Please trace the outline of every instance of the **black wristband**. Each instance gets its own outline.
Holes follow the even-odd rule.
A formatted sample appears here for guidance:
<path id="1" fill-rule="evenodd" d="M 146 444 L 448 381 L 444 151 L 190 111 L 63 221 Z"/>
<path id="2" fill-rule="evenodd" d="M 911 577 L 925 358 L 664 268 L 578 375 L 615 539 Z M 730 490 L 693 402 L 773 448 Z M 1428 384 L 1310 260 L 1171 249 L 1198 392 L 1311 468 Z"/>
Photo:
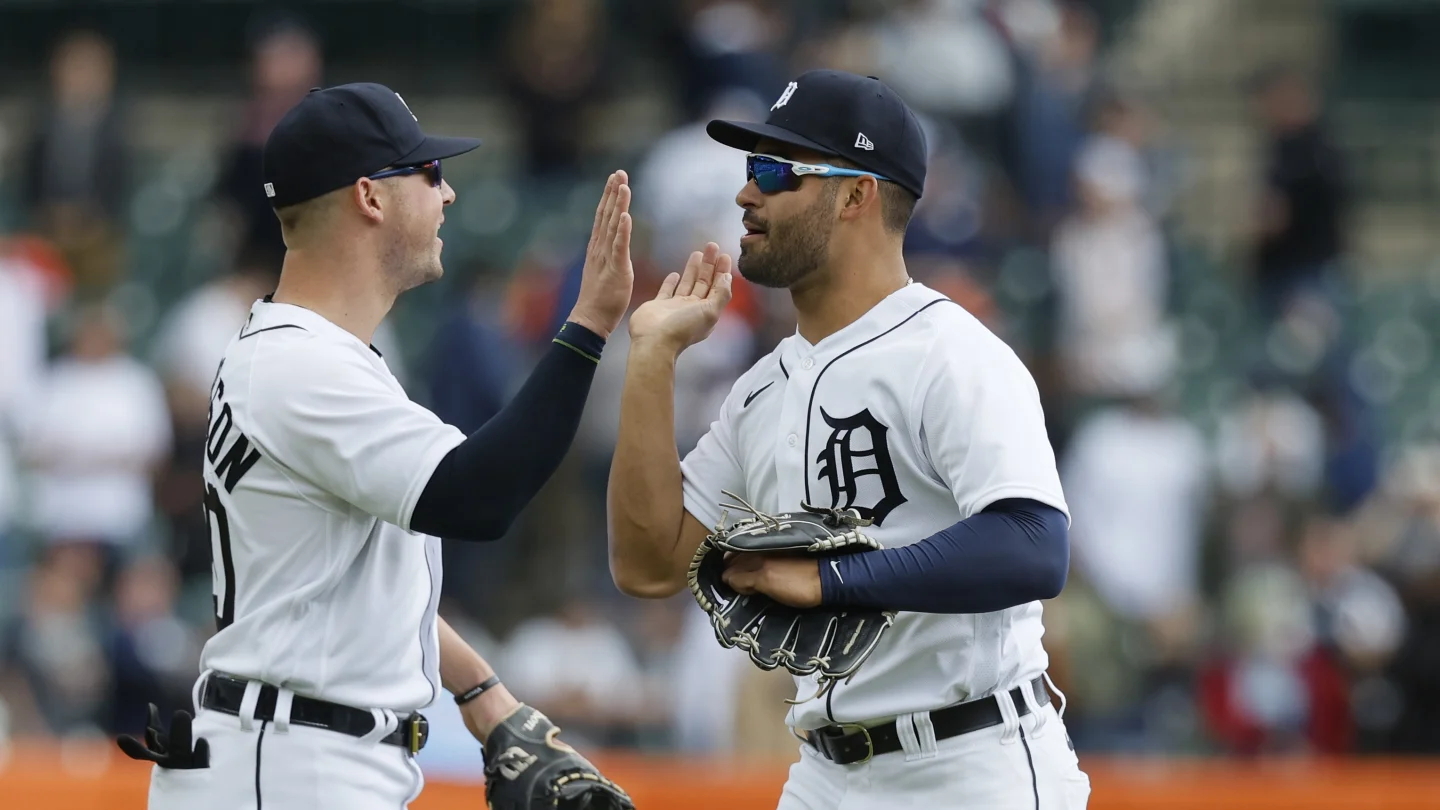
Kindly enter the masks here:
<path id="1" fill-rule="evenodd" d="M 457 705 L 463 705 L 477 698 L 486 691 L 496 686 L 500 685 L 500 680 L 497 674 L 492 676 L 461 694 L 455 696 L 454 700 Z"/>
<path id="2" fill-rule="evenodd" d="M 571 321 L 567 321 L 562 326 L 559 332 L 553 341 L 576 352 L 598 364 L 601 354 L 606 342 L 604 338 L 584 327 Z"/>

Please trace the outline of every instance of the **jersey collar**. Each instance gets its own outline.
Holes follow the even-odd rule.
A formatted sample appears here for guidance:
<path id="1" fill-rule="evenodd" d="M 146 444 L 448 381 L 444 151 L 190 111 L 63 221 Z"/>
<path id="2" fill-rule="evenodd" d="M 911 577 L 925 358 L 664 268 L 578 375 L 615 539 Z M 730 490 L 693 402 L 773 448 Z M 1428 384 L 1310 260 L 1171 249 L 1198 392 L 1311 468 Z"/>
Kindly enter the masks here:
<path id="1" fill-rule="evenodd" d="M 367 346 L 352 334 L 312 310 L 297 305 L 273 301 L 273 294 L 267 294 L 252 306 L 252 322 L 258 326 L 268 327 L 283 324 L 295 325 L 317 333 L 337 335 L 366 347 L 377 356 L 383 359 L 383 355 L 372 345 Z"/>
<path id="2" fill-rule="evenodd" d="M 946 296 L 918 282 L 911 282 L 883 299 L 858 319 L 835 333 L 814 344 L 809 343 L 798 331 L 788 340 L 788 350 L 783 354 L 789 358 L 801 361 L 808 357 L 817 361 L 832 357 L 859 344 L 877 337 L 927 305 Z"/>

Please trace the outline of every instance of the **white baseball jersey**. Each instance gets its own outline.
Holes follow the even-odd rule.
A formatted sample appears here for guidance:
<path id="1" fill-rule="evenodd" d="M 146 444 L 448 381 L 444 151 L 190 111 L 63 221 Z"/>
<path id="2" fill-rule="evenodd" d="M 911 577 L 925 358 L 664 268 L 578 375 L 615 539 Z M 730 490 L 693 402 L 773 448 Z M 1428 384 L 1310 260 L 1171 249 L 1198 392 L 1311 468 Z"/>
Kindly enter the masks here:
<path id="1" fill-rule="evenodd" d="M 1012 350 L 961 307 L 934 290 L 914 282 L 891 295 L 850 325 L 813 346 L 798 334 L 789 337 L 738 380 L 711 429 L 682 463 L 685 509 L 708 527 L 721 519 L 722 489 L 741 495 L 763 511 L 799 511 L 801 503 L 857 509 L 875 523 L 865 531 L 888 547 L 915 544 L 1004 498 L 1029 498 L 1067 511 L 1034 380 Z M 1035 602 L 987 614 L 940 615 L 902 612 L 851 682 L 840 682 L 827 697 L 795 706 L 787 719 L 794 728 L 811 729 L 837 722 L 861 722 L 930 710 L 1012 688 L 1041 674 L 1049 663 L 1042 645 L 1041 604 Z M 814 678 L 796 678 L 801 698 L 815 692 Z"/>
<path id="2" fill-rule="evenodd" d="M 408 530 L 411 514 L 439 461 L 465 437 L 408 398 L 377 352 L 318 314 L 297 306 L 259 301 L 226 352 L 213 386 L 204 476 L 212 538 L 214 589 L 218 630 L 202 650 L 202 668 L 285 687 L 298 694 L 358 707 L 413 711 L 431 703 L 439 689 L 436 613 L 441 584 L 440 541 Z"/>

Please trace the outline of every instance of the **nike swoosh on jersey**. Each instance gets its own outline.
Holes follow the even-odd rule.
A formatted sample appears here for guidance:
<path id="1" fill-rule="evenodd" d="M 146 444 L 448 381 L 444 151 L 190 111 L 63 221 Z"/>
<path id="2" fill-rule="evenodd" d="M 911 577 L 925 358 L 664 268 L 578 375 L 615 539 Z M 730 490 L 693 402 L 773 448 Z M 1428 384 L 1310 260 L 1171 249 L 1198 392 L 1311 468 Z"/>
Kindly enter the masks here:
<path id="1" fill-rule="evenodd" d="M 760 394 L 774 384 L 773 379 L 771 382 L 752 392 L 747 396 L 742 407 L 746 407 Z"/>
<path id="2" fill-rule="evenodd" d="M 837 579 L 842 583 L 844 582 L 843 577 L 838 566 L 838 561 L 833 559 L 829 562 Z"/>

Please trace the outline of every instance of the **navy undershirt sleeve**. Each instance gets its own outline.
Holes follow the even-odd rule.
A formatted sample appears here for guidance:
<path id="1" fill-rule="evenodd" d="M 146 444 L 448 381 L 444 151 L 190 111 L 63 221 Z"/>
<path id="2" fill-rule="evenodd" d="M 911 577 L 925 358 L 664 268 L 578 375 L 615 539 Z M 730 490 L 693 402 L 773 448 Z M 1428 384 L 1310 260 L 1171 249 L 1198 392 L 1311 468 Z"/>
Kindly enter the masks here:
<path id="1" fill-rule="evenodd" d="M 576 434 L 605 339 L 573 323 L 565 324 L 522 388 L 504 408 L 452 450 L 440 461 L 416 504 L 409 524 L 412 530 L 449 539 L 484 541 L 499 539 L 560 465 Z"/>
<path id="2" fill-rule="evenodd" d="M 1068 521 L 1061 510 L 1028 498 L 997 501 L 978 513 L 913 545 L 829 558 L 820 567 L 823 604 L 943 614 L 992 612 L 1059 595 L 1065 583 L 1069 565 Z"/>

